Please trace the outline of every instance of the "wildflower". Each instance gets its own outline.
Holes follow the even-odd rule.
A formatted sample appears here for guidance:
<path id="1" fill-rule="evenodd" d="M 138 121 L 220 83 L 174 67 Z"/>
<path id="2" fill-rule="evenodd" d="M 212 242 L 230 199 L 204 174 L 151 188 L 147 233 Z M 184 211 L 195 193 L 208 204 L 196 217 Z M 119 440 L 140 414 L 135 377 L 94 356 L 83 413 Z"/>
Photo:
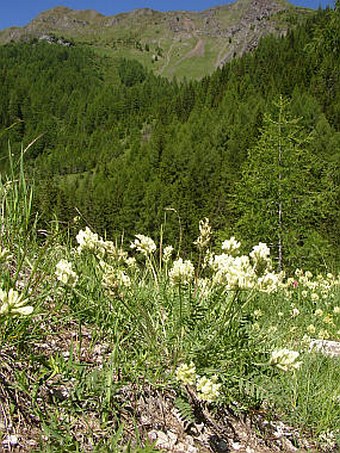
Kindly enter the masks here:
<path id="1" fill-rule="evenodd" d="M 304 298 L 307 298 L 308 296 L 308 291 L 304 290 L 301 292 L 301 296 Z"/>
<path id="2" fill-rule="evenodd" d="M 265 243 L 260 242 L 258 245 L 254 246 L 252 250 L 249 255 L 252 259 L 254 263 L 254 267 L 256 274 L 261 275 L 265 274 L 266 273 L 271 269 L 270 250 Z"/>
<path id="3" fill-rule="evenodd" d="M 176 379 L 180 382 L 185 385 L 194 385 L 196 381 L 196 369 L 195 365 L 192 361 L 189 365 L 185 364 L 180 364 L 182 365 L 178 366 L 175 372 Z"/>
<path id="4" fill-rule="evenodd" d="M 340 314 L 340 307 L 339 306 L 335 306 L 333 309 L 334 314 Z"/>
<path id="5" fill-rule="evenodd" d="M 263 317 L 263 312 L 259 309 L 254 311 L 254 316 L 257 318 L 261 317 L 262 315 Z"/>
<path id="6" fill-rule="evenodd" d="M 256 322 L 252 324 L 252 329 L 255 333 L 260 331 L 261 327 L 260 329 L 260 324 L 257 322 Z"/>
<path id="7" fill-rule="evenodd" d="M 306 329 L 309 334 L 314 334 L 316 331 L 316 329 L 314 325 L 312 324 L 311 324 L 306 328 L 308 329 Z"/>
<path id="8" fill-rule="evenodd" d="M 326 340 L 330 338 L 330 333 L 325 329 L 321 329 L 318 334 L 317 336 L 319 338 L 317 339 Z"/>
<path id="9" fill-rule="evenodd" d="M 310 295 L 312 301 L 315 302 L 319 300 L 319 295 L 316 293 L 312 293 L 311 296 Z"/>
<path id="10" fill-rule="evenodd" d="M 215 255 L 211 262 L 212 266 L 216 271 L 216 273 L 213 278 L 215 284 L 223 285 L 224 284 L 228 290 L 240 288 L 241 289 L 250 289 L 254 286 L 255 280 L 255 275 L 248 256 L 233 257 L 227 254 L 223 254 L 219 255 Z"/>
<path id="11" fill-rule="evenodd" d="M 111 241 L 102 241 L 101 240 L 100 245 L 107 255 L 114 259 L 115 261 L 119 262 L 123 262 L 126 260 L 127 256 L 127 252 L 123 251 L 124 250 L 118 247 Z"/>
<path id="12" fill-rule="evenodd" d="M 0 289 L 0 300 L 2 303 L 0 307 L 0 315 L 11 314 L 18 314 L 26 316 L 33 312 L 33 306 L 25 306 L 27 299 L 23 299 L 23 296 L 21 295 L 15 290 L 11 288 L 7 293 Z"/>
<path id="13" fill-rule="evenodd" d="M 270 250 L 267 245 L 268 244 L 264 243 L 260 242 L 258 245 L 254 246 L 252 250 L 249 255 L 253 260 L 257 261 L 262 260 L 266 260 L 269 258 L 270 254 Z"/>
<path id="14" fill-rule="evenodd" d="M 86 227 L 85 230 L 80 230 L 76 238 L 79 245 L 77 250 L 79 254 L 86 250 L 91 251 L 97 255 L 102 256 L 106 253 L 105 252 L 104 241 L 97 234 L 92 232 L 89 227 Z"/>
<path id="15" fill-rule="evenodd" d="M 134 242 L 131 243 L 130 247 L 145 255 L 151 255 L 156 249 L 156 245 L 154 241 L 149 237 L 139 234 L 134 236 L 136 237 L 136 238 Z"/>
<path id="16" fill-rule="evenodd" d="M 132 268 L 136 267 L 137 263 L 135 258 L 133 257 L 129 257 L 125 259 L 125 261 L 126 265 L 130 268 Z"/>
<path id="17" fill-rule="evenodd" d="M 119 288 L 124 287 L 126 288 L 131 286 L 131 281 L 129 276 L 123 271 L 119 269 L 115 269 L 111 266 L 105 273 L 102 280 L 102 284 L 111 294 L 116 294 Z"/>
<path id="18" fill-rule="evenodd" d="M 282 349 L 274 350 L 271 354 L 270 364 L 274 365 L 278 368 L 284 371 L 296 370 L 301 366 L 302 362 L 298 362 L 297 360 L 299 356 L 299 352 L 284 348 Z"/>
<path id="19" fill-rule="evenodd" d="M 323 315 L 323 310 L 321 309 L 317 309 L 316 311 L 315 309 L 314 315 L 318 317 L 322 317 Z"/>
<path id="20" fill-rule="evenodd" d="M 170 259 L 174 249 L 172 245 L 168 245 L 170 246 L 166 246 L 163 251 L 163 256 L 162 258 L 165 263 L 167 263 Z"/>
<path id="21" fill-rule="evenodd" d="M 283 276 L 283 274 L 276 274 L 272 272 L 270 272 L 260 277 L 259 277 L 257 282 L 259 291 L 269 293 L 276 292 L 282 280 Z"/>
<path id="22" fill-rule="evenodd" d="M 229 240 L 225 240 L 222 244 L 222 250 L 224 250 L 227 254 L 232 255 L 236 253 L 238 253 L 239 247 L 240 249 L 241 244 L 240 242 L 236 240 L 234 236 L 232 236 Z"/>
<path id="23" fill-rule="evenodd" d="M 333 317 L 331 315 L 327 315 L 323 318 L 323 322 L 332 326 L 336 326 L 335 325 L 333 321 Z"/>
<path id="24" fill-rule="evenodd" d="M 210 379 L 204 376 L 198 379 L 197 384 L 198 398 L 204 401 L 211 402 L 212 402 L 216 400 L 220 394 L 220 390 L 221 384 L 217 382 L 218 377 L 215 375 Z"/>
<path id="25" fill-rule="evenodd" d="M 303 270 L 298 268 L 298 269 L 295 270 L 295 274 L 298 278 L 303 276 Z"/>
<path id="26" fill-rule="evenodd" d="M 12 257 L 12 255 L 8 249 L 4 248 L 0 250 L 0 263 L 5 263 L 9 261 Z"/>
<path id="27" fill-rule="evenodd" d="M 300 312 L 295 306 L 292 310 L 291 315 L 293 317 L 297 317 L 300 313 Z"/>
<path id="28" fill-rule="evenodd" d="M 194 267 L 190 260 L 184 260 L 180 257 L 178 260 L 174 261 L 173 266 L 169 273 L 170 280 L 173 285 L 182 285 L 180 284 L 186 285 L 190 284 L 193 279 L 194 275 Z"/>
<path id="29" fill-rule="evenodd" d="M 68 285 L 74 287 L 78 281 L 78 277 L 76 273 L 72 270 L 72 263 L 69 262 L 63 259 L 61 259 L 56 265 L 56 269 L 55 273 L 56 275 L 58 280 L 62 282 L 63 284 Z"/>
<path id="30" fill-rule="evenodd" d="M 211 227 L 209 224 L 209 220 L 210 219 L 206 218 L 204 220 L 200 220 L 199 224 L 199 228 L 200 234 L 196 241 L 194 241 L 194 244 L 200 249 L 207 247 L 210 241 L 211 237 Z"/>

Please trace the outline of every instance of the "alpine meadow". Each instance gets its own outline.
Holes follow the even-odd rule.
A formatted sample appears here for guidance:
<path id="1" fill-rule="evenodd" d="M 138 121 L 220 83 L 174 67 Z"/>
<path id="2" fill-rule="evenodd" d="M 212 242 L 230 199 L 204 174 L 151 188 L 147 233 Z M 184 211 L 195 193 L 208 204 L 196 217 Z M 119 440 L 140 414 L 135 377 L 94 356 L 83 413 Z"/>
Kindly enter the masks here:
<path id="1" fill-rule="evenodd" d="M 107 18 L 93 11 L 73 11 L 62 6 L 43 13 L 26 27 L 6 29 L 0 33 L 0 450 L 39 452 L 259 452 L 335 452 L 340 450 L 340 187 L 340 5 L 315 11 L 294 7 L 284 0 L 239 0 L 233 4 L 198 13 L 174 12 L 165 13 L 144 9 Z"/>

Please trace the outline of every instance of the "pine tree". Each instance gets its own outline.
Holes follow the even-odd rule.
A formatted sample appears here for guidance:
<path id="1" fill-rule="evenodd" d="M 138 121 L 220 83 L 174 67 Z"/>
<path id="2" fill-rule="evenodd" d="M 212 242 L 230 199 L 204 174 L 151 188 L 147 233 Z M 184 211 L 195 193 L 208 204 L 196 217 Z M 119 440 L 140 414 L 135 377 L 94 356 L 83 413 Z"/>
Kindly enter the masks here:
<path id="1" fill-rule="evenodd" d="M 330 213 L 332 198 L 332 184 L 327 178 L 327 173 L 323 163 L 314 156 L 310 150 L 312 135 L 302 128 L 299 119 L 289 117 L 289 102 L 281 96 L 274 105 L 275 111 L 274 115 L 266 114 L 261 136 L 255 147 L 249 151 L 248 158 L 244 166 L 240 183 L 236 185 L 237 210 L 239 214 L 238 229 L 243 237 L 248 239 L 253 244 L 258 241 L 268 242 L 272 250 L 272 255 L 276 257 L 279 270 L 288 265 L 304 264 L 315 252 L 314 247 L 322 248 L 324 244 L 320 232 L 323 222 Z"/>

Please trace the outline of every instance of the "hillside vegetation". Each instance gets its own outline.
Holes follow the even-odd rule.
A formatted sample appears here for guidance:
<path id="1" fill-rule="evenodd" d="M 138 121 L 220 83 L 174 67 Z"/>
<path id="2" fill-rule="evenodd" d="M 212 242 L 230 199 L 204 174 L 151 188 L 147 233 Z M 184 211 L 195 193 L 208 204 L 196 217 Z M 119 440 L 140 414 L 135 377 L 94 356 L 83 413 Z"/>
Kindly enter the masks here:
<path id="1" fill-rule="evenodd" d="M 11 165 L 11 177 L 0 182 L 1 235 L 0 344 L 0 441 L 4 450 L 43 452 L 176 452 L 208 453 L 226 451 L 283 452 L 304 451 L 336 452 L 339 446 L 339 375 L 340 278 L 331 273 L 323 274 L 297 269 L 290 273 L 275 272 L 268 246 L 262 242 L 248 248 L 234 237 L 220 239 L 214 252 L 211 244 L 217 237 L 207 218 L 199 222 L 196 239 L 190 248 L 200 255 L 197 264 L 187 258 L 181 246 L 175 247 L 162 237 L 158 241 L 137 232 L 132 241 L 113 242 L 102 238 L 77 218 L 67 232 L 55 219 L 43 230 L 37 228 L 35 214 L 32 208 L 32 189 L 26 183 L 21 159 L 19 169 Z"/>
<path id="2" fill-rule="evenodd" d="M 340 341 L 339 251 L 340 49 L 340 2 L 334 10 L 318 11 L 282 37 L 263 37 L 257 49 L 234 60 L 199 81 L 173 81 L 156 75 L 136 60 L 106 56 L 87 46 L 33 40 L 25 43 L 9 43 L 0 47 L 0 169 L 0 450 L 42 452 L 169 452 L 208 453 L 228 451 L 259 452 L 340 451 L 339 371 Z"/>

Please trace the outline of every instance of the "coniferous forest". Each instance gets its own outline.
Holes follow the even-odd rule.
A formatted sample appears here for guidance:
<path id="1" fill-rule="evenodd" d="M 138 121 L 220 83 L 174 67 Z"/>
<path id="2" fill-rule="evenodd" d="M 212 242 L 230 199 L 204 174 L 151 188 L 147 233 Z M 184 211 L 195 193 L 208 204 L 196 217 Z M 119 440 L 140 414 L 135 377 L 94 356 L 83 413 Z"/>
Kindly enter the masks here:
<path id="1" fill-rule="evenodd" d="M 263 38 L 256 50 L 232 61 L 202 80 L 169 80 L 155 75 L 136 61 L 101 56 L 89 47 L 78 45 L 67 47 L 44 42 L 12 43 L 0 47 L 0 79 L 1 171 L 8 169 L 8 143 L 14 160 L 19 160 L 23 148 L 27 176 L 35 187 L 33 201 L 40 229 L 56 216 L 67 228 L 79 216 L 97 232 L 109 238 L 131 238 L 136 231 L 159 239 L 161 234 L 167 242 L 174 244 L 183 238 L 182 248 L 187 251 L 196 237 L 199 220 L 207 217 L 223 238 L 235 233 L 248 246 L 262 240 L 270 246 L 278 267 L 298 266 L 320 268 L 338 265 L 339 237 L 340 64 L 340 7 L 334 9 L 320 10 L 285 36 Z"/>

